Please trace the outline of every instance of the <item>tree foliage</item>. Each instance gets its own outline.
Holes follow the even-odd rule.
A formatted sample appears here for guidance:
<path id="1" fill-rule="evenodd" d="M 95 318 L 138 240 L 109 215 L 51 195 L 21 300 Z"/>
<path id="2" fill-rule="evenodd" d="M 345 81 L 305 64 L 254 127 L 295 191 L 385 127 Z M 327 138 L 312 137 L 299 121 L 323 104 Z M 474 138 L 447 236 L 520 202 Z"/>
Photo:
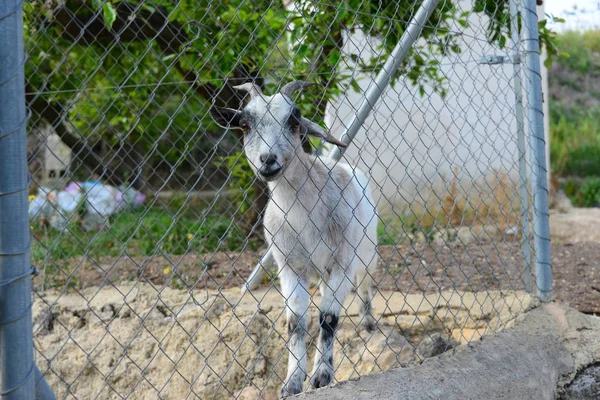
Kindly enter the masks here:
<path id="1" fill-rule="evenodd" d="M 161 161 L 173 167 L 184 164 L 202 164 L 199 159 L 211 159 L 223 137 L 207 115 L 207 107 L 214 102 L 236 108 L 242 99 L 231 86 L 253 79 L 270 91 L 289 79 L 307 79 L 318 83 L 306 95 L 310 101 L 302 101 L 303 113 L 318 120 L 323 117 L 326 103 L 349 87 L 358 90 L 357 71 L 371 73 L 379 69 L 400 38 L 421 0 L 393 1 L 389 0 L 297 1 L 287 9 L 283 1 L 245 0 L 32 0 L 26 4 L 25 23 L 29 60 L 26 67 L 28 100 L 38 120 L 48 121 L 88 168 L 109 177 L 127 180 L 135 164 L 152 171 Z M 469 12 L 457 9 L 452 1 L 442 1 L 425 27 L 421 39 L 393 78 L 403 77 L 423 93 L 427 87 L 444 95 L 444 79 L 438 67 L 439 57 L 460 52 L 456 27 L 467 27 Z M 473 11 L 490 16 L 488 40 L 503 47 L 507 34 L 507 0 L 476 1 Z M 360 31 L 368 37 L 366 49 L 354 46 L 349 35 Z"/>

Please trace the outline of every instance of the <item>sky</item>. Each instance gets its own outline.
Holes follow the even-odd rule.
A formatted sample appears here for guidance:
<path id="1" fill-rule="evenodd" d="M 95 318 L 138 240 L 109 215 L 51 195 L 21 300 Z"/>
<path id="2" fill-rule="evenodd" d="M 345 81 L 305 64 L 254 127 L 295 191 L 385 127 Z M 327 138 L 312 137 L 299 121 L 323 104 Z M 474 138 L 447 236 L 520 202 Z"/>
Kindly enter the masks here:
<path id="1" fill-rule="evenodd" d="M 544 0 L 545 10 L 546 14 L 551 14 L 563 18 L 567 21 L 563 24 L 551 24 L 552 29 L 557 31 L 572 30 L 582 30 L 596 28 L 600 28 L 600 0 Z"/>

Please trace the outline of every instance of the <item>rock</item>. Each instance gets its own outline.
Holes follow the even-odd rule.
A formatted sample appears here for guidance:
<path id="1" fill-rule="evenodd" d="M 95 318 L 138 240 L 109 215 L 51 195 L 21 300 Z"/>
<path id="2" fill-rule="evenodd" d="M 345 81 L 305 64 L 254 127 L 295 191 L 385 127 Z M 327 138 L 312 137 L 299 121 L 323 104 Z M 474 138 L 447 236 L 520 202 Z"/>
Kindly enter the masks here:
<path id="1" fill-rule="evenodd" d="M 597 364 L 589 366 L 579 372 L 575 379 L 565 388 L 565 394 L 560 398 L 566 400 L 577 399 L 585 400 L 590 399 L 598 399 L 600 396 L 600 365 Z"/>
<path id="2" fill-rule="evenodd" d="M 441 333 L 434 333 L 434 334 L 426 336 L 417 347 L 416 352 L 417 356 L 422 360 L 426 358 L 434 357 L 454 348 L 460 344 L 452 338 L 445 334 Z"/>
<path id="3" fill-rule="evenodd" d="M 573 207 L 571 202 L 567 195 L 561 190 L 558 190 L 555 194 L 551 199 L 551 203 L 550 207 L 557 210 L 560 213 L 568 213 Z"/>
<path id="4" fill-rule="evenodd" d="M 45 305 L 42 310 L 36 315 L 33 321 L 33 331 L 37 335 L 43 335 L 47 334 L 53 330 L 54 326 L 54 316 L 50 308 Z"/>
<path id="5" fill-rule="evenodd" d="M 247 387 L 237 393 L 236 398 L 240 400 L 277 400 L 277 395 L 274 390 L 266 389 L 262 390 L 262 391 L 255 387 Z"/>
<path id="6" fill-rule="evenodd" d="M 162 289 L 158 303 L 156 288 L 148 283 L 120 283 L 116 288 L 90 288 L 80 292 L 39 291 L 32 312 L 36 327 L 35 340 L 39 350 L 51 361 L 52 373 L 47 378 L 57 397 L 102 398 L 108 382 L 117 393 L 128 393 L 135 387 L 131 396 L 138 398 L 156 398 L 155 387 L 162 387 L 161 398 L 182 399 L 190 396 L 190 381 L 194 396 L 218 400 L 231 399 L 237 395 L 240 399 L 276 399 L 287 367 L 289 339 L 284 307 L 285 301 L 278 290 L 262 289 L 240 297 L 238 288 L 219 291 L 197 291 L 191 300 L 189 290 Z M 451 329 L 463 340 L 485 332 L 483 328 L 499 330 L 532 303 L 530 296 L 521 292 L 501 292 L 459 293 L 448 291 L 428 294 L 379 291 L 372 302 L 373 309 L 378 318 L 377 330 L 372 333 L 362 330 L 359 323 L 360 302 L 350 296 L 336 336 L 334 357 L 336 382 L 342 381 L 404 365 L 415 360 L 416 350 L 411 343 L 419 343 L 424 336 Z M 310 338 L 308 365 L 312 367 L 319 330 L 318 293 L 307 315 Z M 420 355 L 427 354 L 422 344 Z M 52 304 L 50 320 L 48 304 Z"/>
<path id="7" fill-rule="evenodd" d="M 468 328 L 464 328 L 462 329 L 454 329 L 452 332 L 452 338 L 462 344 L 464 344 L 481 339 L 481 337 L 485 335 L 489 331 L 485 328 L 474 329 Z"/>

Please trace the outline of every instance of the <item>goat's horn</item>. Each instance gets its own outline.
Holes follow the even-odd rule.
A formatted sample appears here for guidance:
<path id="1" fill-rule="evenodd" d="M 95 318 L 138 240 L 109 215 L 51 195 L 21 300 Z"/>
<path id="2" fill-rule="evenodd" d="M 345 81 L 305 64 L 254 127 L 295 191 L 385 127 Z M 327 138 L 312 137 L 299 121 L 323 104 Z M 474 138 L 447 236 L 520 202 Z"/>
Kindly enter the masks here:
<path id="1" fill-rule="evenodd" d="M 253 83 L 249 82 L 248 82 L 241 85 L 233 86 L 234 89 L 239 90 L 247 91 L 250 95 L 250 97 L 260 96 L 262 95 L 262 91 L 259 86 Z"/>
<path id="2" fill-rule="evenodd" d="M 301 121 L 302 126 L 306 129 L 308 134 L 315 136 L 320 137 L 329 143 L 345 148 L 347 147 L 347 144 L 341 141 L 336 138 L 327 130 L 323 128 L 317 124 L 302 116 Z"/>
<path id="3" fill-rule="evenodd" d="M 304 81 L 293 81 L 288 83 L 281 88 L 280 93 L 286 96 L 291 98 L 295 91 L 306 88 L 307 87 L 311 86 L 315 83 Z"/>

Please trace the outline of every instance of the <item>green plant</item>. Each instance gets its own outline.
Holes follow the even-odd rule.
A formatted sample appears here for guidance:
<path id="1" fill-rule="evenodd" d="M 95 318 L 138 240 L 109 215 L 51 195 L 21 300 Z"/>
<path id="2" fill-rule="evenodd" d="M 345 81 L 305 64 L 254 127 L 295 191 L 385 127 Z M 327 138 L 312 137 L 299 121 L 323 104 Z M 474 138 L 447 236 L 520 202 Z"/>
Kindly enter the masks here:
<path id="1" fill-rule="evenodd" d="M 446 232 L 446 242 L 450 243 L 455 242 L 459 239 L 458 238 L 459 234 L 457 229 L 448 229 Z"/>
<path id="2" fill-rule="evenodd" d="M 556 45 L 568 52 L 566 57 L 560 59 L 558 63 L 571 70 L 582 74 L 595 73 L 600 72 L 600 67 L 598 54 L 600 53 L 600 30 L 590 30 L 586 31 L 568 31 L 556 36 Z"/>
<path id="3" fill-rule="evenodd" d="M 422 225 L 418 222 L 411 222 L 409 226 L 410 232 L 413 237 L 413 240 L 417 240 L 420 233 L 423 237 L 423 238 L 427 244 L 433 243 L 435 237 L 436 229 L 435 225 Z"/>
<path id="4" fill-rule="evenodd" d="M 565 109 L 561 109 L 560 105 L 551 103 L 552 110 L 550 118 L 550 153 L 552 170 L 555 174 L 565 176 L 578 176 L 583 177 L 587 176 L 600 175 L 600 128 L 597 122 L 600 117 L 600 107 L 593 109 L 584 110 L 580 109 L 574 112 L 569 112 Z"/>
<path id="5" fill-rule="evenodd" d="M 162 252 L 175 255 L 185 254 L 191 251 L 202 253 L 220 250 L 240 251 L 248 244 L 255 250 L 257 245 L 252 241 L 248 242 L 244 233 L 231 219 L 220 215 L 209 215 L 199 219 L 193 216 L 181 215 L 174 216 L 169 212 L 157 207 L 149 207 L 134 211 L 123 212 L 112 217 L 106 227 L 98 232 L 84 232 L 77 222 L 71 222 L 64 231 L 57 230 L 37 222 L 31 226 L 35 239 L 32 245 L 32 259 L 38 263 L 48 259 L 54 261 L 65 260 L 84 255 L 97 259 L 109 256 L 117 256 L 125 251 L 130 256 L 147 256 Z"/>
<path id="6" fill-rule="evenodd" d="M 230 186 L 243 192 L 242 195 L 237 197 L 237 205 L 240 212 L 245 214 L 251 207 L 255 192 L 255 189 L 253 184 L 256 178 L 243 151 L 239 151 L 231 155 L 220 157 L 216 164 L 225 167 L 229 170 L 231 178 Z"/>
<path id="7" fill-rule="evenodd" d="M 501 48 L 504 48 L 510 39 L 509 35 L 511 31 L 511 19 L 509 7 L 509 0 L 475 0 L 474 5 L 474 11 L 478 13 L 483 13 L 489 17 L 487 30 L 488 42 L 496 44 Z M 538 30 L 540 50 L 545 49 L 547 54 L 545 62 L 546 67 L 550 67 L 553 61 L 562 57 L 566 57 L 566 53 L 561 53 L 559 43 L 556 32 L 548 28 L 548 22 L 562 23 L 566 20 L 546 13 L 546 19 L 538 22 Z M 523 28 L 522 20 L 519 15 L 518 22 L 518 28 L 520 32 Z"/>
<path id="8" fill-rule="evenodd" d="M 402 243 L 406 241 L 406 234 L 403 229 L 404 225 L 403 220 L 404 222 L 405 218 L 396 217 L 398 218 L 384 218 L 380 219 L 377 227 L 378 233 L 378 243 L 381 245 L 397 245 Z"/>
<path id="9" fill-rule="evenodd" d="M 563 187 L 565 193 L 570 199 L 574 206 L 579 207 L 600 207 L 600 177 L 587 177 L 589 178 L 580 179 L 568 178 Z"/>
<path id="10" fill-rule="evenodd" d="M 565 32 L 557 36 L 557 46 L 568 51 L 569 57 L 560 58 L 549 74 L 550 96 L 550 164 L 554 174 L 560 176 L 600 176 L 600 128 L 598 124 L 600 117 L 600 90 L 595 83 L 600 77 L 600 30 L 591 30 L 586 32 L 574 31 Z"/>
<path id="11" fill-rule="evenodd" d="M 324 117 L 326 103 L 350 87 L 360 92 L 356 72 L 370 73 L 379 70 L 405 31 L 407 24 L 422 1 L 383 2 L 372 0 L 347 0 L 338 3 L 297 0 L 293 10 L 285 7 L 284 2 L 235 0 L 221 1 L 195 0 L 80 0 L 75 1 L 33 0 L 24 3 L 24 34 L 29 56 L 26 66 L 28 101 L 36 122 L 43 120 L 53 125 L 66 144 L 93 170 L 105 162 L 97 149 L 137 148 L 136 152 L 149 155 L 144 162 L 152 166 L 152 160 L 165 161 L 172 165 L 195 164 L 193 148 L 211 154 L 212 143 L 206 136 L 213 130 L 219 130 L 206 115 L 212 101 L 236 108 L 241 98 L 225 83 L 226 78 L 269 80 L 267 91 L 292 78 L 314 80 L 317 84 L 305 94 L 308 101 L 301 103 L 303 114 L 318 121 Z M 428 89 L 445 95 L 443 68 L 439 68 L 439 57 L 460 53 L 460 34 L 454 26 L 469 27 L 468 16 L 473 12 L 490 15 L 490 42 L 504 47 L 509 0 L 478 0 L 472 11 L 460 11 L 452 1 L 441 2 L 423 28 L 421 38 L 393 77 L 393 81 L 404 78 L 416 86 L 423 96 Z M 373 55 L 365 58 L 363 50 L 346 45 L 346 35 L 359 30 L 370 37 Z M 545 26 L 540 26 L 540 39 L 552 55 L 553 38 Z M 116 166 L 122 176 L 130 174 L 130 168 Z M 70 134 L 75 127 L 78 135 Z"/>

